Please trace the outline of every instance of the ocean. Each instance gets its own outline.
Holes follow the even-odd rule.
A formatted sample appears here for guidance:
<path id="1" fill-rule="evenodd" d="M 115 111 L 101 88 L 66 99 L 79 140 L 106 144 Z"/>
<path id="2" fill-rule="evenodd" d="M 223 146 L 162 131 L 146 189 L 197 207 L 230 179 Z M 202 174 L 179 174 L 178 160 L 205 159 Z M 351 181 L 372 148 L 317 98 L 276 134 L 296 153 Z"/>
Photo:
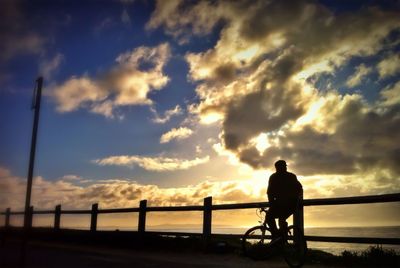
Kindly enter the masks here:
<path id="1" fill-rule="evenodd" d="M 367 237 L 390 238 L 400 238 L 400 226 L 388 226 L 384 227 L 342 227 L 320 228 L 305 228 L 305 235 L 326 236 L 332 236 L 355 237 Z M 355 251 L 359 252 L 364 250 L 371 246 L 377 246 L 373 244 L 337 243 L 323 242 L 308 242 L 308 247 L 318 249 L 338 255 L 345 250 Z M 396 252 L 400 254 L 400 245 L 382 245 L 382 248 L 395 250 Z"/>

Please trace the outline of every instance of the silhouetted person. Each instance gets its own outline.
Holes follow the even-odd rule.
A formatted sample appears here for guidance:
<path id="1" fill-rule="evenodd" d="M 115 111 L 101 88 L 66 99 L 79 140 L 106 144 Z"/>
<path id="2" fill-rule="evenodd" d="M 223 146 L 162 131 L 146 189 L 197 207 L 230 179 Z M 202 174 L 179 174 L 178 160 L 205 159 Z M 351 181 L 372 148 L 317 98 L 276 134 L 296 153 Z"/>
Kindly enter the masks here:
<path id="1" fill-rule="evenodd" d="M 266 219 L 272 235 L 274 239 L 279 235 L 276 224 L 275 219 L 278 218 L 280 228 L 286 226 L 286 219 L 295 212 L 302 190 L 302 185 L 297 179 L 296 175 L 287 171 L 287 166 L 285 160 L 278 160 L 275 164 L 276 172 L 270 176 L 267 192 L 269 203 L 270 201 L 270 207 L 266 215 Z"/>

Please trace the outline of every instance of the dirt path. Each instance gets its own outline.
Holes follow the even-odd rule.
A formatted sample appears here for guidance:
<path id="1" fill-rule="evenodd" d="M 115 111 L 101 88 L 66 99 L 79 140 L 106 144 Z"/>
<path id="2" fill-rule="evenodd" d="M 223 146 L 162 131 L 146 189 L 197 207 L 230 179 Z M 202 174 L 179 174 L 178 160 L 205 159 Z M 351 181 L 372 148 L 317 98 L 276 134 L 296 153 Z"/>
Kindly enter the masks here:
<path id="1" fill-rule="evenodd" d="M 273 260 L 263 261 L 254 261 L 238 255 L 232 254 L 212 254 L 185 252 L 181 253 L 177 252 L 156 252 L 113 249 L 98 247 L 75 246 L 70 244 L 54 243 L 32 242 L 28 243 L 27 263 L 26 268 L 37 267 L 115 267 L 123 268 L 128 267 L 170 267 L 174 268 L 199 267 L 215 268 L 219 267 L 242 268 L 257 268 L 259 267 L 284 268 L 288 267 L 282 259 L 278 258 Z M 19 244 L 10 242 L 0 249 L 0 267 L 18 267 L 19 252 Z M 315 264 L 307 267 L 319 268 Z"/>

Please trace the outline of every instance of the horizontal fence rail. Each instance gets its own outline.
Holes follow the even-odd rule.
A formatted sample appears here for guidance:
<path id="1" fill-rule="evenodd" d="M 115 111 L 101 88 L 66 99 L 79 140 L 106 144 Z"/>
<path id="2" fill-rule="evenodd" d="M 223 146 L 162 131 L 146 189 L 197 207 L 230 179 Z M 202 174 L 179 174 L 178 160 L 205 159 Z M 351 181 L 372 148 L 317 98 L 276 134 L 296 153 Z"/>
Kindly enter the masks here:
<path id="1" fill-rule="evenodd" d="M 97 218 L 98 214 L 126 213 L 139 213 L 138 222 L 138 232 L 142 234 L 155 234 L 167 236 L 197 236 L 201 237 L 207 241 L 210 237 L 229 238 L 235 237 L 242 238 L 241 234 L 220 234 L 212 233 L 212 211 L 222 210 L 249 209 L 269 207 L 269 202 L 238 203 L 234 204 L 212 204 L 212 197 L 206 197 L 203 205 L 181 206 L 170 206 L 162 207 L 158 206 L 150 207 L 147 206 L 147 200 L 140 201 L 140 206 L 135 208 L 124 208 L 100 209 L 97 204 L 93 204 L 92 209 L 86 210 L 62 210 L 61 205 L 57 205 L 54 210 L 35 210 L 31 206 L 30 213 L 30 223 L 32 223 L 32 216 L 38 214 L 54 214 L 54 230 L 60 230 L 61 214 L 83 215 L 82 214 L 91 215 L 90 227 L 90 231 L 97 231 Z M 203 233 L 174 232 L 146 231 L 146 216 L 147 212 L 181 212 L 184 211 L 203 211 Z M 377 203 L 396 202 L 400 201 L 400 193 L 392 194 L 332 198 L 310 199 L 302 200 L 302 205 L 295 213 L 293 217 L 294 224 L 298 225 L 304 232 L 304 223 L 303 206 L 340 205 L 365 204 Z M 389 244 L 400 245 L 400 238 L 341 237 L 323 236 L 305 236 L 308 241 L 327 242 L 350 243 L 385 244 Z M 24 211 L 12 211 L 9 207 L 5 212 L 1 212 L 0 215 L 5 215 L 5 228 L 10 227 L 10 219 L 11 215 L 24 215 Z"/>
<path id="2" fill-rule="evenodd" d="M 373 195 L 367 196 L 347 197 L 333 198 L 329 198 L 313 199 L 303 200 L 303 205 L 306 206 L 330 205 L 344 205 L 359 204 L 376 203 L 380 203 L 393 202 L 400 201 L 400 193 L 395 193 L 395 194 Z"/>

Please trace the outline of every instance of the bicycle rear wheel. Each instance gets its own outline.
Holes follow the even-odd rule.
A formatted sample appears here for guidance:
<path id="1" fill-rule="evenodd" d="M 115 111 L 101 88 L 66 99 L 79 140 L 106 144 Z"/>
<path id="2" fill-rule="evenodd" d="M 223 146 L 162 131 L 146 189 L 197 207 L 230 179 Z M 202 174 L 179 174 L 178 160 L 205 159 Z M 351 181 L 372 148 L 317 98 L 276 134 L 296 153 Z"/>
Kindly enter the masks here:
<path id="1" fill-rule="evenodd" d="M 285 260 L 290 267 L 301 267 L 304 263 L 306 258 L 307 250 L 307 243 L 305 239 L 303 234 L 299 228 L 295 226 L 289 226 L 288 229 L 287 239 L 283 247 L 283 253 Z"/>
<path id="2" fill-rule="evenodd" d="M 270 231 L 267 227 L 263 226 L 256 226 L 251 228 L 246 232 L 242 238 L 242 245 L 243 253 L 247 256 L 253 259 L 264 259 L 268 258 L 271 254 L 269 244 L 271 240 L 271 235 Z"/>

